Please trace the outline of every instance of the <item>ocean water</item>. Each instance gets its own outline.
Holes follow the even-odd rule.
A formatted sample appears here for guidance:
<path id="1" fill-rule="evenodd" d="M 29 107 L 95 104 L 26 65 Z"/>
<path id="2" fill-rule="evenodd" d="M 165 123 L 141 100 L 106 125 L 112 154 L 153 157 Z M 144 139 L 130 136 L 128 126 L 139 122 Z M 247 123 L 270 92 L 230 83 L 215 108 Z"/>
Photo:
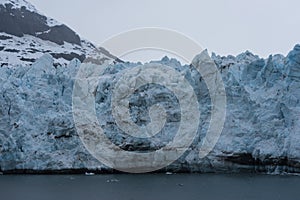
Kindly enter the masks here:
<path id="1" fill-rule="evenodd" d="M 293 199 L 300 199 L 300 176 L 294 176 L 253 175 L 251 174 L 233 175 L 211 174 L 119 174 L 114 174 L 112 175 L 10 175 L 4 175 L 0 176 L 0 199 L 3 200 L 56 200 L 60 199 L 85 200 L 147 200 L 179 200 L 183 199 L 188 200 L 214 199 L 231 200 L 243 200 L 254 199 L 271 200 L 282 199 L 286 200 Z"/>

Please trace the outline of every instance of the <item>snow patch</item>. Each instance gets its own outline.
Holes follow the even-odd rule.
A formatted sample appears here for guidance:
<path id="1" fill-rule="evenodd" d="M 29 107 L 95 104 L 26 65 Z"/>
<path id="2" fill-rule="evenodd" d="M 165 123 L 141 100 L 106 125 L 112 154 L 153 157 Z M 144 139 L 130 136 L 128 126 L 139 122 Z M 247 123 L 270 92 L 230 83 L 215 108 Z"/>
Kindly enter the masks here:
<path id="1" fill-rule="evenodd" d="M 38 13 L 38 11 L 33 5 L 28 2 L 24 0 L 0 0 L 0 4 L 4 5 L 5 7 L 7 3 L 12 5 L 12 8 L 16 9 L 20 9 L 20 8 L 24 7 L 28 10 L 32 12 L 34 12 Z"/>

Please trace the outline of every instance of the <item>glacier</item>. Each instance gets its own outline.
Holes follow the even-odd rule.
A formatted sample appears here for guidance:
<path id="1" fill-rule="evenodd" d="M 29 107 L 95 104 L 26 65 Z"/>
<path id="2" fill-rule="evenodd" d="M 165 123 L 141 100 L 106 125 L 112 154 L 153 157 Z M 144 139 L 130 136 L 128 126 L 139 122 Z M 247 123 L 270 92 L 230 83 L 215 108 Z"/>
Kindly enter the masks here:
<path id="1" fill-rule="evenodd" d="M 178 159 L 170 165 L 159 171 L 186 172 L 219 172 L 230 173 L 251 172 L 277 174 L 291 173 L 296 175 L 300 170 L 300 45 L 296 45 L 286 57 L 282 55 L 271 55 L 265 60 L 247 51 L 237 56 L 219 56 L 212 53 L 212 58 L 221 74 L 225 85 L 227 101 L 227 108 L 226 119 L 222 133 L 214 149 L 205 158 L 199 158 L 199 148 L 209 125 L 211 102 L 207 87 L 200 74 L 191 65 L 182 65 L 177 60 L 166 57 L 159 61 L 151 62 L 167 65 L 182 73 L 195 90 L 200 106 L 201 117 L 197 135 L 189 149 Z M 91 172 L 95 173 L 116 172 L 97 160 L 86 150 L 79 137 L 74 124 L 72 109 L 72 96 L 74 80 L 81 63 L 79 59 L 73 59 L 68 66 L 54 66 L 54 58 L 49 54 L 45 54 L 30 66 L 9 67 L 5 66 L 0 68 L 0 172 L 5 173 L 76 173 Z M 139 126 L 149 122 L 148 107 L 158 102 L 162 103 L 168 114 L 167 122 L 161 132 L 149 140 L 131 137 L 122 132 L 118 127 L 111 114 L 111 91 L 124 70 L 136 67 L 142 63 L 125 62 L 112 65 L 104 71 L 103 78 L 99 81 L 95 95 L 95 105 L 98 119 L 108 138 L 114 143 L 126 151 L 153 151 L 160 148 L 173 138 L 180 121 L 180 107 L 176 98 L 169 90 L 160 85 L 147 85 L 136 91 L 130 99 L 130 111 L 132 120 Z"/>

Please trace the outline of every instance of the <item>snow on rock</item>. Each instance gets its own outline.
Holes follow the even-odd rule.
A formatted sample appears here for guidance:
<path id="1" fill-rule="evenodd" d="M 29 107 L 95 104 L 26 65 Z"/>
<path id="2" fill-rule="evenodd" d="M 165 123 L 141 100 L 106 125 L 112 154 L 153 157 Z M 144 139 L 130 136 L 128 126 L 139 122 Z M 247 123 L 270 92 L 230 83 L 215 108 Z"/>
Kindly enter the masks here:
<path id="1" fill-rule="evenodd" d="M 86 58 L 84 57 L 97 49 L 93 44 L 79 37 L 78 34 L 64 24 L 60 23 L 53 19 L 45 16 L 35 9 L 35 7 L 25 0 L 0 0 L 0 66 L 4 66 L 15 67 L 19 65 L 30 65 L 45 53 L 51 54 L 54 59 L 54 65 L 67 66 L 72 59 L 76 58 L 82 61 Z"/>
<path id="2" fill-rule="evenodd" d="M 25 0 L 0 0 L 0 4 L 1 4 L 6 7 L 6 6 L 10 6 L 14 9 L 21 9 L 22 7 L 29 11 L 38 13 L 37 9 L 31 4 Z"/>
<path id="3" fill-rule="evenodd" d="M 169 172 L 187 171 L 192 172 L 252 172 L 275 173 L 300 173 L 300 84 L 300 46 L 296 45 L 294 49 L 285 57 L 281 55 L 273 55 L 266 59 L 262 59 L 248 52 L 235 56 L 220 57 L 214 54 L 212 57 L 222 75 L 226 90 L 227 102 L 227 109 L 225 125 L 219 141 L 211 153 L 203 159 L 199 159 L 199 148 L 208 128 L 211 108 L 209 94 L 201 75 L 191 66 L 183 66 L 174 59 L 163 58 L 159 63 L 170 66 L 183 74 L 194 89 L 199 101 L 201 114 L 197 136 L 190 148 L 182 157 L 162 171 Z M 105 172 L 111 170 L 94 158 L 84 147 L 75 129 L 72 113 L 72 94 L 74 79 L 81 62 L 77 59 L 72 60 L 68 66 L 53 66 L 54 60 L 50 54 L 46 54 L 36 61 L 33 65 L 14 68 L 3 66 L 0 70 L 0 137 L 0 171 L 7 172 L 30 172 L 35 171 L 58 172 Z M 133 94 L 130 100 L 130 109 L 132 120 L 138 125 L 145 125 L 150 119 L 147 110 L 150 106 L 159 102 L 166 110 L 168 115 L 164 129 L 150 140 L 135 138 L 126 134 L 120 130 L 111 114 L 111 91 L 124 70 L 135 67 L 139 63 L 118 63 L 108 68 L 104 73 L 95 92 L 95 105 L 98 119 L 106 134 L 116 145 L 127 151 L 151 151 L 159 149 L 172 139 L 178 128 L 180 121 L 180 106 L 175 96 L 167 89 L 158 85 L 146 85 Z"/>
<path id="4" fill-rule="evenodd" d="M 54 59 L 54 63 L 57 67 L 57 65 L 66 66 L 72 59 L 76 58 L 83 61 L 87 55 L 93 52 L 95 48 L 92 44 L 84 40 L 81 41 L 81 45 L 73 44 L 66 42 L 64 44 L 60 45 L 50 41 L 41 39 L 30 35 L 26 35 L 19 37 L 12 35 L 0 32 L 0 39 L 2 38 L 0 45 L 0 60 L 1 66 L 15 67 L 19 65 L 29 65 L 42 56 L 46 53 L 51 54 Z"/>
<path id="5" fill-rule="evenodd" d="M 14 9 L 15 10 L 19 10 L 24 9 L 31 12 L 36 13 L 40 15 L 44 15 L 38 11 L 35 7 L 35 6 L 25 0 L 0 0 L 0 5 L 2 5 L 6 8 Z M 60 25 L 64 25 L 56 20 L 49 17 L 47 17 L 47 25 L 51 27 Z M 24 18 L 24 15 L 21 16 Z"/>

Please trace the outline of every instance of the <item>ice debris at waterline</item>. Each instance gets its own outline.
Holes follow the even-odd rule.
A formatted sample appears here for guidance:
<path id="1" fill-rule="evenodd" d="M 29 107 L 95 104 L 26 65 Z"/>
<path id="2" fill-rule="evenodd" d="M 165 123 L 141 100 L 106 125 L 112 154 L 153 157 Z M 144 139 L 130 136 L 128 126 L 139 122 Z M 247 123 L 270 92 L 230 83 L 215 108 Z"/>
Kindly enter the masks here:
<path id="1" fill-rule="evenodd" d="M 292 51 L 285 57 L 281 55 L 273 55 L 266 59 L 262 59 L 248 52 L 235 56 L 224 57 L 211 55 L 222 75 L 226 90 L 227 102 L 226 120 L 222 134 L 217 144 L 211 153 L 201 160 L 198 155 L 201 142 L 209 125 L 211 105 L 210 97 L 206 85 L 198 72 L 191 66 L 183 66 L 174 59 L 163 58 L 159 63 L 170 66 L 182 73 L 195 90 L 200 106 L 201 117 L 197 136 L 187 152 L 175 162 L 161 171 L 168 172 L 235 172 L 300 173 L 300 45 L 296 45 Z M 86 150 L 78 136 L 74 124 L 72 112 L 72 93 L 74 78 L 80 65 L 80 61 L 76 59 L 72 60 L 68 67 L 53 67 L 53 59 L 49 54 L 45 54 L 31 66 L 12 68 L 4 67 L 0 68 L 0 171 L 5 173 L 30 172 L 64 172 L 68 173 L 85 172 L 111 172 L 112 170 L 99 162 Z M 150 120 L 147 108 L 155 103 L 160 102 L 167 112 L 167 121 L 162 131 L 150 139 L 140 139 L 127 135 L 118 128 L 111 113 L 111 92 L 116 82 L 121 75 L 123 70 L 135 67 L 137 63 L 119 63 L 108 68 L 99 82 L 95 95 L 95 105 L 99 122 L 110 140 L 126 151 L 153 151 L 160 148 L 173 139 L 180 122 L 180 106 L 175 96 L 166 88 L 159 85 L 146 85 L 134 93 L 130 99 L 130 113 L 132 120 L 138 125 L 144 125 Z"/>

